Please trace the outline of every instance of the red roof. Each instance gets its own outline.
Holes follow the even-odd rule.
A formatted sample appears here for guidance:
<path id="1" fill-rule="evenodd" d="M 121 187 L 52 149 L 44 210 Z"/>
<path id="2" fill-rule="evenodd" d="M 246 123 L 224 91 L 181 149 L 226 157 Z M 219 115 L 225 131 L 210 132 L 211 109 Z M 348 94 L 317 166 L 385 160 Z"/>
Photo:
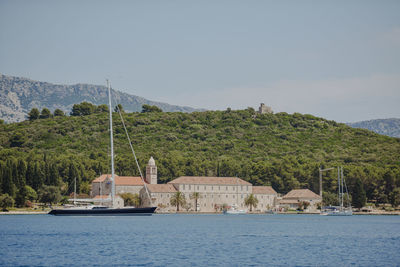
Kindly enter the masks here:
<path id="1" fill-rule="evenodd" d="M 321 197 L 310 190 L 308 189 L 296 189 L 292 190 L 284 196 L 283 195 L 283 199 L 298 198 L 302 198 L 317 199 L 321 199 Z"/>
<path id="2" fill-rule="evenodd" d="M 172 184 L 149 184 L 145 186 L 148 188 L 149 192 L 154 193 L 173 193 L 178 192 Z"/>
<path id="3" fill-rule="evenodd" d="M 123 176 L 121 176 L 115 175 L 115 185 L 118 186 L 143 186 L 143 182 L 141 178 L 142 177 Z M 111 178 L 111 174 L 104 174 L 92 181 L 92 183 L 98 183 L 102 182 L 102 183 L 106 181 L 106 179 Z"/>
<path id="4" fill-rule="evenodd" d="M 277 195 L 277 192 L 270 186 L 253 186 L 252 189 L 252 193 L 255 194 L 262 194 Z"/>
<path id="5" fill-rule="evenodd" d="M 175 179 L 169 182 L 168 184 L 198 184 L 202 185 L 206 184 L 215 185 L 252 185 L 252 184 L 239 178 L 235 177 L 215 177 L 195 176 L 182 176 L 180 177 Z"/>

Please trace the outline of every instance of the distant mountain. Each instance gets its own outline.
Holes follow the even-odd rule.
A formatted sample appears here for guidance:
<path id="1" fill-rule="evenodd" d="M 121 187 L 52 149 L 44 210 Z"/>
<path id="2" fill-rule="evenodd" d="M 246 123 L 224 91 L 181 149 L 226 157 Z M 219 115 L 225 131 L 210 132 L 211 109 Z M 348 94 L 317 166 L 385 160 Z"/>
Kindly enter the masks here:
<path id="1" fill-rule="evenodd" d="M 364 121 L 352 123 L 348 123 L 346 124 L 354 128 L 362 128 L 370 130 L 383 135 L 400 138 L 400 119 L 396 118 L 392 118 L 388 119 L 380 119 Z"/>
<path id="2" fill-rule="evenodd" d="M 25 120 L 28 112 L 35 107 L 40 110 L 45 107 L 53 111 L 58 108 L 67 113 L 71 111 L 73 105 L 85 101 L 98 105 L 107 103 L 107 88 L 103 86 L 86 84 L 64 85 L 53 84 L 45 82 L 41 82 L 19 77 L 8 76 L 0 74 L 0 118 L 7 122 L 17 122 Z M 142 111 L 142 104 L 155 105 L 167 112 L 189 112 L 198 111 L 198 109 L 167 104 L 150 100 L 118 91 L 114 91 L 115 98 L 123 107 L 125 111 L 132 112 Z"/>

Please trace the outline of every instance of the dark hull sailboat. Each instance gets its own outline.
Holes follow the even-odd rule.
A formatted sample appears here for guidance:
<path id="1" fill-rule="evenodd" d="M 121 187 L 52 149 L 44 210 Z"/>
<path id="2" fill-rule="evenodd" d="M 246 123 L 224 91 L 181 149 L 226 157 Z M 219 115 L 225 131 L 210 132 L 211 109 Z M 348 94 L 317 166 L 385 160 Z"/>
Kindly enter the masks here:
<path id="1" fill-rule="evenodd" d="M 114 163 L 113 136 L 112 119 L 111 91 L 109 83 L 107 82 L 108 87 L 109 105 L 110 134 L 111 167 L 112 174 L 111 177 L 112 182 L 111 189 L 111 207 L 100 206 L 77 207 L 62 209 L 55 209 L 51 210 L 48 214 L 52 215 L 65 216 L 148 216 L 152 215 L 155 211 L 157 207 L 145 207 L 139 208 L 133 207 L 121 208 L 116 206 L 115 201 L 115 186 Z M 143 182 L 145 187 L 147 185 Z M 132 146 L 130 143 L 132 150 L 133 150 Z M 139 165 L 138 167 L 140 172 Z"/>
<path id="2" fill-rule="evenodd" d="M 49 212 L 50 215 L 65 216 L 150 216 L 155 212 L 156 207 L 132 208 L 117 208 L 97 207 L 95 206 L 90 208 L 74 209 L 55 209 Z"/>

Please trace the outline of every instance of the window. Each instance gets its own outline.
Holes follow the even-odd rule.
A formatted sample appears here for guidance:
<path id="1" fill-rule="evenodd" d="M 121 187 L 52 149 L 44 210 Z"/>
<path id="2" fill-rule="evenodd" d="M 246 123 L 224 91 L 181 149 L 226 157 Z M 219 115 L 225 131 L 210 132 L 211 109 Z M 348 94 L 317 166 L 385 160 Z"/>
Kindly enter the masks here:
<path id="1" fill-rule="evenodd" d="M 226 191 L 228 191 L 228 186 L 226 186 Z"/>
<path id="2" fill-rule="evenodd" d="M 189 185 L 189 190 L 191 190 L 191 185 Z"/>
<path id="3" fill-rule="evenodd" d="M 197 186 L 197 190 L 199 190 L 199 186 Z"/>
<path id="4" fill-rule="evenodd" d="M 183 185 L 183 190 L 185 190 L 185 185 Z"/>
<path id="5" fill-rule="evenodd" d="M 235 198 L 235 195 L 233 195 L 233 198 Z"/>
<path id="6" fill-rule="evenodd" d="M 218 190 L 220 190 L 220 186 L 218 186 Z"/>
<path id="7" fill-rule="evenodd" d="M 226 198 L 228 198 L 228 195 L 226 195 Z"/>
<path id="8" fill-rule="evenodd" d="M 213 186 L 211 186 L 211 190 L 213 191 Z"/>
<path id="9" fill-rule="evenodd" d="M 204 190 L 206 190 L 206 186 L 204 184 Z"/>

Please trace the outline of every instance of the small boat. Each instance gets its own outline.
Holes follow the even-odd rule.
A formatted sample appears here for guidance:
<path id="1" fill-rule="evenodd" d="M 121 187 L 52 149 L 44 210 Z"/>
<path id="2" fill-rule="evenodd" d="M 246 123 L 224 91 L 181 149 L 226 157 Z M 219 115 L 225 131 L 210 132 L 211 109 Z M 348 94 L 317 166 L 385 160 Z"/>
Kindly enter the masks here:
<path id="1" fill-rule="evenodd" d="M 246 211 L 245 210 L 239 209 L 239 207 L 235 204 L 233 205 L 228 209 L 224 211 L 224 214 L 233 215 L 246 214 Z"/>
<path id="2" fill-rule="evenodd" d="M 352 210 L 351 203 L 350 203 L 348 194 L 347 187 L 343 174 L 343 169 L 342 167 L 338 168 L 338 196 L 339 206 L 332 206 L 326 207 L 321 211 L 320 215 L 331 216 L 349 216 L 353 215 Z M 348 207 L 344 207 L 344 195 L 348 196 L 347 197 Z"/>
<path id="3" fill-rule="evenodd" d="M 152 215 L 155 211 L 157 207 L 122 207 L 121 202 L 116 198 L 115 193 L 115 185 L 114 162 L 113 139 L 112 116 L 111 94 L 111 90 L 110 85 L 107 80 L 109 103 L 109 117 L 110 123 L 111 163 L 111 169 L 112 173 L 111 178 L 111 196 L 110 207 L 101 205 L 93 205 L 81 207 L 74 207 L 62 209 L 52 209 L 48 214 L 52 215 L 65 216 L 148 216 Z M 76 192 L 74 198 L 74 204 L 76 204 Z M 146 183 L 143 185 L 146 186 Z"/>

